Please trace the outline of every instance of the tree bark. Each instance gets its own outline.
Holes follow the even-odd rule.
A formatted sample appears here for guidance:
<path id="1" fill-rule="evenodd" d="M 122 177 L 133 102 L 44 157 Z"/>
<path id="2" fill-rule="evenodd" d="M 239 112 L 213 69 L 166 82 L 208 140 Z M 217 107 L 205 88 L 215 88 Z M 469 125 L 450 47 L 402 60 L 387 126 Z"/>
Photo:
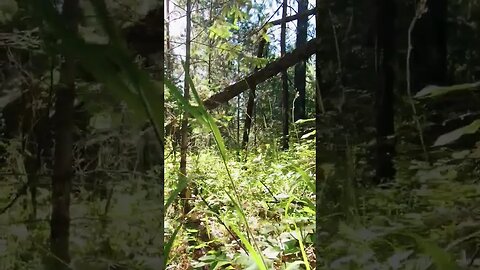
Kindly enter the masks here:
<path id="1" fill-rule="evenodd" d="M 393 161 L 395 150 L 395 142 L 394 137 L 395 133 L 394 126 L 394 82 L 395 78 L 393 65 L 395 52 L 394 44 L 395 34 L 396 7 L 395 0 L 376 0 L 377 10 L 377 21 L 376 21 L 378 45 L 379 51 L 377 55 L 381 55 L 380 64 L 380 68 L 378 74 L 378 86 L 375 97 L 376 125 L 376 182 L 379 183 L 384 180 L 390 180 L 394 178 L 395 172 Z"/>
<path id="2" fill-rule="evenodd" d="M 416 22 L 411 36 L 412 48 L 410 63 L 411 87 L 411 91 L 413 95 L 428 85 L 449 85 L 447 66 L 447 10 L 448 4 L 446 0 L 428 0 L 426 3 L 427 10 Z M 468 102 L 456 102 L 453 98 L 435 100 L 425 106 L 429 113 L 426 120 L 436 124 L 433 126 L 443 126 L 442 122 L 445 116 L 442 115 L 446 108 L 457 110 L 471 109 Z M 436 128 L 432 128 L 424 133 L 423 143 L 429 145 L 434 143 L 440 133 L 435 132 Z M 428 152 L 424 156 L 428 160 Z"/>
<path id="3" fill-rule="evenodd" d="M 412 52 L 411 66 L 412 90 L 412 94 L 414 94 L 423 88 L 428 85 L 444 85 L 447 81 L 447 32 L 446 28 L 447 20 L 447 0 L 428 0 L 426 4 L 427 11 L 416 23 L 412 33 L 412 43 L 413 47 Z"/>
<path id="4" fill-rule="evenodd" d="M 60 86 L 57 91 L 55 106 L 56 115 L 55 120 L 55 146 L 54 159 L 55 161 L 52 182 L 52 211 L 50 225 L 51 232 L 50 239 L 51 241 L 50 246 L 53 256 L 52 263 L 49 269 L 70 269 L 67 265 L 70 261 L 69 248 L 70 214 L 70 200 L 71 182 L 73 174 L 73 135 L 74 121 L 73 117 L 74 109 L 75 85 L 75 64 L 73 59 L 66 57 L 62 65 L 61 70 Z M 79 0 L 65 0 L 63 6 L 63 15 L 68 28 L 73 32 L 77 32 L 78 26 Z"/>
<path id="5" fill-rule="evenodd" d="M 186 49 L 185 66 L 184 89 L 184 96 L 187 101 L 190 97 L 189 89 L 190 71 L 190 64 L 191 34 L 191 0 L 187 0 L 186 17 Z M 182 121 L 181 129 L 180 164 L 180 177 L 187 177 L 187 165 L 188 137 L 188 114 L 184 113 Z M 183 208 L 184 214 L 187 214 L 192 209 L 188 201 L 190 198 L 190 188 L 187 186 L 181 193 L 181 197 L 184 201 Z"/>
<path id="6" fill-rule="evenodd" d="M 289 147 L 289 98 L 288 79 L 288 75 L 287 70 L 283 70 L 281 74 L 282 84 L 282 115 L 283 113 L 282 122 L 282 148 L 286 151 Z M 286 32 L 287 4 L 287 0 L 283 0 L 282 18 L 281 31 L 281 39 L 280 43 L 281 49 L 281 57 L 284 57 L 286 53 Z"/>
<path id="7" fill-rule="evenodd" d="M 274 20 L 269 22 L 268 24 L 275 25 L 280 25 L 283 23 L 291 22 L 292 21 L 301 19 L 306 18 L 308 21 L 308 17 L 314 14 L 315 14 L 316 9 L 311 9 L 300 13 L 300 10 L 297 14 L 290 16 L 282 17 L 282 19 Z"/>
<path id="8" fill-rule="evenodd" d="M 166 0 L 166 12 L 167 16 L 166 25 L 166 53 L 162 46 L 158 46 L 165 52 L 163 54 L 165 55 L 164 58 L 166 61 L 166 65 L 167 70 L 166 79 L 167 77 L 170 81 L 171 80 L 171 76 L 173 69 L 173 60 L 171 56 L 172 54 L 171 48 L 170 31 L 170 0 Z M 163 12 L 162 15 L 164 15 Z"/>
<path id="9" fill-rule="evenodd" d="M 307 59 L 316 52 L 317 47 L 320 43 L 320 39 L 316 38 L 307 42 L 307 44 L 299 48 L 297 48 L 291 52 L 267 65 L 267 66 L 251 74 L 231 85 L 226 87 L 223 91 L 215 94 L 203 101 L 206 108 L 211 110 L 216 108 L 220 105 L 227 102 L 241 93 L 273 77 L 282 71 L 287 69 L 302 60 Z"/>
<path id="10" fill-rule="evenodd" d="M 242 144 L 242 149 L 246 149 L 249 140 L 249 136 L 252 122 L 252 120 L 254 113 L 255 102 L 256 90 L 256 85 L 252 85 L 250 90 L 249 97 L 247 103 L 246 118 L 245 116 L 244 130 Z M 259 43 L 257 53 L 257 58 L 262 58 L 263 53 L 265 49 L 266 41 L 266 40 L 262 38 Z M 259 70 L 256 67 L 255 70 Z"/>
<path id="11" fill-rule="evenodd" d="M 304 59 L 295 65 L 295 74 L 294 81 L 297 92 L 297 96 L 295 100 L 294 107 L 294 121 L 305 118 L 306 89 L 306 59 Z M 305 45 L 307 41 L 307 37 L 308 17 L 303 16 L 298 19 L 297 29 L 296 48 L 300 48 L 301 46 Z M 298 13 L 303 14 L 307 10 L 308 6 L 308 0 L 298 0 Z"/>
<path id="12" fill-rule="evenodd" d="M 154 54 L 163 50 L 162 48 L 164 45 L 164 33 L 165 29 L 160 25 L 164 25 L 164 13 L 163 4 L 162 7 L 156 8 L 149 11 L 147 15 L 142 19 L 133 25 L 122 30 L 122 32 L 126 39 L 128 45 L 138 53 L 143 56 L 147 56 L 151 54 Z"/>
<path id="13" fill-rule="evenodd" d="M 247 148 L 247 143 L 248 145 L 250 131 L 253 115 L 254 106 L 256 93 L 256 86 L 253 86 L 250 91 L 249 93 L 245 118 L 243 135 L 242 140 L 242 148 L 245 149 Z"/>

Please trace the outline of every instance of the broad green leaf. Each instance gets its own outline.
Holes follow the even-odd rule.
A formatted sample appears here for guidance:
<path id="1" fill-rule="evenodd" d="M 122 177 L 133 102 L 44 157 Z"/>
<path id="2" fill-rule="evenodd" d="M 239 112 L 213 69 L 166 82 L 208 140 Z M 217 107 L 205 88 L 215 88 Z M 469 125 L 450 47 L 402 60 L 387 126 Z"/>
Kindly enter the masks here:
<path id="1" fill-rule="evenodd" d="M 437 96 L 444 95 L 451 92 L 458 91 L 468 90 L 470 89 L 477 88 L 480 86 L 480 82 L 474 82 L 476 83 L 471 83 L 461 84 L 449 86 L 439 86 L 431 85 L 427 86 L 418 92 L 415 96 L 415 98 L 428 98 Z"/>
<path id="2" fill-rule="evenodd" d="M 280 248 L 271 246 L 270 246 L 263 250 L 263 254 L 268 258 L 271 259 L 276 259 L 280 253 L 281 252 Z"/>
<path id="3" fill-rule="evenodd" d="M 459 269 L 457 265 L 451 255 L 442 249 L 434 243 L 415 234 L 407 234 L 411 237 L 416 240 L 417 244 L 424 254 L 428 255 L 431 259 L 433 264 L 435 265 L 435 269 L 442 270 L 454 270 Z"/>
<path id="4" fill-rule="evenodd" d="M 442 146 L 453 142 L 457 140 L 464 135 L 476 133 L 480 127 L 480 120 L 476 120 L 474 121 L 468 125 L 457 129 L 448 133 L 444 134 L 437 138 L 437 139 L 434 144 L 434 146 Z"/>
<path id="5" fill-rule="evenodd" d="M 300 266 L 305 264 L 304 263 L 303 261 L 296 261 L 292 263 L 287 263 L 287 268 L 286 266 L 285 270 L 299 270 L 304 269 Z"/>
<path id="6" fill-rule="evenodd" d="M 227 38 L 231 37 L 232 33 L 231 34 L 230 30 L 235 28 L 235 26 L 227 22 L 223 21 L 215 21 L 213 25 L 210 28 L 210 38 L 217 36 L 223 39 L 227 39 Z"/>
<path id="7" fill-rule="evenodd" d="M 230 265 L 231 265 L 231 262 L 225 261 L 222 261 L 218 262 L 212 270 L 220 269 L 224 269 L 223 267 Z"/>
<path id="8" fill-rule="evenodd" d="M 308 119 L 300 119 L 296 121 L 295 120 L 295 124 L 300 124 L 312 122 L 315 122 L 316 119 L 315 118 L 312 118 Z"/>
<path id="9" fill-rule="evenodd" d="M 316 130 L 314 130 L 312 131 L 307 133 L 301 136 L 301 139 L 306 139 L 311 137 L 315 135 L 316 134 Z"/>
<path id="10" fill-rule="evenodd" d="M 97 130 L 103 130 L 110 129 L 112 126 L 112 118 L 111 114 L 107 113 L 99 113 L 90 118 L 90 126 Z"/>

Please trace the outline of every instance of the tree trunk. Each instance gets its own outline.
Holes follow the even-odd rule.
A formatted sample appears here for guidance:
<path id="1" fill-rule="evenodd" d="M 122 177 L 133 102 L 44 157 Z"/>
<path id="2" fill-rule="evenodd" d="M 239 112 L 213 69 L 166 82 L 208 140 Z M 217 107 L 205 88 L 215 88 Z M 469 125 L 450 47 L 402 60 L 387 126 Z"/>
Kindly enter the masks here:
<path id="1" fill-rule="evenodd" d="M 428 0 L 426 5 L 427 11 L 416 23 L 412 33 L 412 46 L 413 44 L 411 63 L 412 93 L 414 94 L 423 88 L 428 85 L 444 85 L 447 81 L 447 48 L 446 41 L 447 37 L 446 33 L 447 15 L 447 0 Z"/>
<path id="2" fill-rule="evenodd" d="M 186 100 L 189 100 L 190 95 L 189 91 L 190 69 L 190 63 L 191 33 L 191 0 L 187 0 L 186 17 L 186 49 L 185 66 L 184 89 L 184 96 Z M 187 173 L 187 164 L 188 138 L 188 114 L 184 113 L 182 121 L 181 133 L 180 170 L 180 177 L 186 177 Z M 183 208 L 184 214 L 186 214 L 192 210 L 188 200 L 189 200 L 191 196 L 190 188 L 187 186 L 181 193 L 181 197 L 184 201 Z"/>
<path id="3" fill-rule="evenodd" d="M 253 117 L 254 117 L 255 98 L 256 94 L 255 92 L 256 90 L 256 85 L 252 85 L 254 86 L 250 86 L 250 90 L 249 97 L 247 103 L 247 107 L 245 120 L 243 137 L 242 144 L 242 149 L 246 149 L 249 140 L 249 136 Z M 261 58 L 263 54 L 265 48 L 266 40 L 262 38 L 259 43 L 257 53 L 257 58 Z M 258 70 L 256 67 L 254 71 Z"/>
<path id="4" fill-rule="evenodd" d="M 283 70 L 281 74 L 282 82 L 282 111 L 283 115 L 282 124 L 282 147 L 284 150 L 288 149 L 289 145 L 289 98 L 288 79 L 288 75 L 287 70 Z M 287 16 L 287 0 L 284 0 L 283 3 L 282 17 L 281 32 L 281 39 L 280 43 L 281 49 L 281 58 L 286 54 L 286 24 L 285 19 Z"/>
<path id="5" fill-rule="evenodd" d="M 171 79 L 171 75 L 173 71 L 173 61 L 171 56 L 173 52 L 171 50 L 170 29 L 170 0 L 166 0 L 166 12 L 167 16 L 166 25 L 166 52 L 164 53 L 166 62 L 166 66 L 167 70 L 166 76 L 170 81 Z"/>
<path id="6" fill-rule="evenodd" d="M 237 96 L 237 102 L 236 107 L 237 119 L 236 132 L 236 136 L 237 146 L 240 146 L 240 113 L 240 96 L 241 95 Z"/>
<path id="7" fill-rule="evenodd" d="M 308 17 L 314 14 L 315 14 L 316 9 L 311 9 L 301 13 L 297 13 L 297 14 L 286 17 L 282 17 L 281 19 L 275 20 L 269 22 L 270 25 L 280 25 L 285 22 L 286 23 L 305 17 L 308 19 Z"/>
<path id="8" fill-rule="evenodd" d="M 429 85 L 449 85 L 447 73 L 447 0 L 428 0 L 426 3 L 427 10 L 416 22 L 411 36 L 412 48 L 410 63 L 411 89 L 412 95 Z M 426 106 L 428 113 L 426 121 L 435 123 L 435 126 L 443 126 L 441 122 L 445 117 L 442 113 L 447 108 L 455 110 L 467 110 L 471 109 L 468 102 L 456 102 L 452 98 L 434 100 Z M 423 144 L 429 145 L 434 143 L 438 135 L 434 129 L 427 130 L 425 134 L 421 134 L 424 138 Z M 428 152 L 424 156 L 428 160 Z"/>
<path id="9" fill-rule="evenodd" d="M 252 121 L 253 117 L 253 113 L 255 100 L 256 90 L 256 86 L 253 86 L 250 91 L 249 94 L 247 104 L 247 108 L 245 118 L 243 135 L 242 144 L 242 148 L 246 150 L 247 146 L 249 139 L 249 135 Z"/>
<path id="10" fill-rule="evenodd" d="M 213 43 L 213 39 L 209 38 L 208 41 L 208 87 L 212 87 L 212 61 Z M 213 1 L 211 1 L 210 4 L 209 11 L 209 15 L 210 25 L 213 26 L 215 19 L 213 16 Z"/>
<path id="11" fill-rule="evenodd" d="M 54 166 L 52 182 L 52 211 L 50 224 L 51 230 L 51 241 L 52 263 L 49 269 L 70 269 L 65 264 L 70 263 L 69 246 L 70 212 L 70 200 L 71 182 L 73 174 L 73 137 L 74 121 L 73 117 L 74 109 L 75 85 L 75 62 L 67 56 L 62 64 L 61 71 L 60 85 L 57 91 L 55 106 L 56 113 L 55 122 L 55 141 Z M 77 26 L 79 7 L 79 0 L 65 0 L 63 6 L 63 15 L 68 28 L 73 32 L 77 32 Z"/>
<path id="12" fill-rule="evenodd" d="M 305 90 L 306 86 L 306 59 L 299 62 L 295 67 L 295 75 L 294 80 L 295 86 L 297 90 L 297 96 L 295 100 L 294 107 L 294 121 L 305 118 L 305 114 L 306 94 Z M 306 44 L 307 40 L 308 17 L 303 16 L 298 19 L 297 29 L 296 48 L 300 48 Z M 298 14 L 302 14 L 306 12 L 308 8 L 308 0 L 298 0 Z"/>
<path id="13" fill-rule="evenodd" d="M 394 80 L 395 80 L 393 63 L 395 51 L 394 45 L 395 33 L 395 25 L 396 11 L 395 0 L 376 0 L 377 10 L 377 19 L 376 23 L 377 31 L 378 53 L 381 57 L 380 62 L 380 68 L 378 74 L 378 85 L 375 98 L 376 124 L 376 182 L 379 183 L 384 180 L 390 180 L 394 178 L 395 172 L 393 160 L 395 150 L 394 135 L 394 112 L 393 108 L 394 102 Z"/>

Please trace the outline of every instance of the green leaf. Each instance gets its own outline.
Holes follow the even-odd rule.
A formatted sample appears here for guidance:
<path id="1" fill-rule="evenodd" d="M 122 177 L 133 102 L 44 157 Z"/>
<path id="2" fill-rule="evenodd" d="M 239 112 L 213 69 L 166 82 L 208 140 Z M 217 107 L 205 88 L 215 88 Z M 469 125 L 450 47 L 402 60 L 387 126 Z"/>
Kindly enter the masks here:
<path id="1" fill-rule="evenodd" d="M 225 261 L 219 261 L 212 270 L 220 269 L 224 269 L 225 268 L 221 268 L 225 266 L 231 265 L 231 262 Z"/>
<path id="2" fill-rule="evenodd" d="M 301 266 L 302 265 L 304 265 L 304 262 L 302 261 L 296 261 L 292 263 L 287 263 L 287 268 L 286 266 L 285 270 L 298 270 L 302 269 Z"/>
<path id="3" fill-rule="evenodd" d="M 312 122 L 315 122 L 316 119 L 315 118 L 312 118 L 308 119 L 300 119 L 296 121 L 295 120 L 295 124 L 300 124 Z"/>
<path id="4" fill-rule="evenodd" d="M 417 93 L 414 97 L 417 98 L 429 98 L 437 96 L 444 95 L 451 92 L 458 91 L 468 90 L 473 88 L 477 88 L 480 86 L 480 82 L 474 82 L 476 83 L 471 83 L 461 84 L 449 86 L 439 86 L 431 85 L 427 86 Z"/>
<path id="5" fill-rule="evenodd" d="M 235 28 L 235 25 L 233 25 L 227 22 L 223 21 L 215 21 L 213 25 L 209 28 L 210 32 L 210 38 L 217 36 L 220 38 L 225 39 L 226 39 L 232 36 L 232 34 L 230 31 L 230 30 Z"/>
<path id="6" fill-rule="evenodd" d="M 295 231 L 297 232 L 299 244 L 300 245 L 300 249 L 302 256 L 304 264 L 306 268 L 306 270 L 310 270 L 311 269 L 310 267 L 303 242 L 303 241 L 300 230 L 299 229 L 296 224 L 297 223 L 294 223 Z"/>
<path id="7" fill-rule="evenodd" d="M 448 133 L 444 134 L 437 138 L 437 139 L 434 144 L 434 146 L 442 146 L 453 142 L 457 140 L 464 135 L 476 133 L 480 127 L 480 120 L 476 120 L 474 121 L 468 125 L 457 129 Z"/>
<path id="8" fill-rule="evenodd" d="M 434 243 L 415 234 L 407 234 L 411 237 L 416 240 L 418 246 L 424 253 L 430 257 L 434 265 L 436 266 L 435 269 L 442 270 L 454 270 L 459 269 L 457 264 L 454 261 L 450 254 L 445 251 L 438 246 Z"/>
<path id="9" fill-rule="evenodd" d="M 97 130 L 106 130 L 111 128 L 112 126 L 112 115 L 108 113 L 99 113 L 90 118 L 90 126 Z"/>
<path id="10" fill-rule="evenodd" d="M 166 267 L 168 263 L 169 254 L 173 245 L 175 239 L 182 226 L 182 224 L 181 222 L 175 230 L 168 242 L 166 243 L 164 248 L 165 260 L 163 268 L 166 269 Z"/>
<path id="11" fill-rule="evenodd" d="M 180 192 L 185 189 L 188 184 L 188 178 L 181 176 L 183 177 L 180 177 L 179 181 L 174 191 L 172 191 L 167 200 L 164 207 L 164 211 L 166 211 L 168 208 L 173 202 Z"/>
<path id="12" fill-rule="evenodd" d="M 316 134 L 316 130 L 314 130 L 312 131 L 307 133 L 301 136 L 301 139 L 306 139 L 311 137 L 315 135 Z"/>

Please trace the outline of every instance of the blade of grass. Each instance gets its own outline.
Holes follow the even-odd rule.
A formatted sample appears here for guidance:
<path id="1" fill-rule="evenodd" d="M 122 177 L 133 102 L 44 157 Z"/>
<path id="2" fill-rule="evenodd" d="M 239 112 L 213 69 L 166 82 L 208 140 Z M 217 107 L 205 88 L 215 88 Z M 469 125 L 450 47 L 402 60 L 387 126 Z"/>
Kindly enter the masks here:
<path id="1" fill-rule="evenodd" d="M 186 176 L 181 176 L 183 177 L 180 177 L 179 181 L 176 186 L 176 187 L 171 193 L 168 197 L 164 207 L 165 211 L 166 211 L 180 193 L 181 191 L 185 189 L 188 184 L 188 178 L 184 177 Z"/>
<path id="2" fill-rule="evenodd" d="M 227 222 L 226 222 L 233 232 L 239 237 L 241 241 L 249 252 L 256 264 L 259 268 L 261 270 L 267 270 L 267 268 L 264 262 L 262 257 L 253 247 L 250 243 L 245 237 L 239 230 L 238 228 Z"/>
<path id="3" fill-rule="evenodd" d="M 174 240 L 175 240 L 178 233 L 182 227 L 183 225 L 181 222 L 178 227 L 175 230 L 167 243 L 165 244 L 164 249 L 165 259 L 166 257 L 163 267 L 165 270 L 168 263 L 168 261 L 169 255 L 173 246 Z"/>

